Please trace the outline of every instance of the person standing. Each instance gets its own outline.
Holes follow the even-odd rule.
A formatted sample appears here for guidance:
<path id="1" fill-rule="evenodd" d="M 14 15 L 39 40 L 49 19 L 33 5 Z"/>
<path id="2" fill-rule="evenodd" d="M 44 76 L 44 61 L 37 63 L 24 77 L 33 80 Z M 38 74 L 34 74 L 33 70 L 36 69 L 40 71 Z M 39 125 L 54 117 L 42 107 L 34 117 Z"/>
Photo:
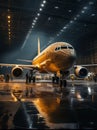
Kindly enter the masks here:
<path id="1" fill-rule="evenodd" d="M 27 84 L 29 80 L 29 76 L 27 71 L 26 76 L 26 82 Z"/>

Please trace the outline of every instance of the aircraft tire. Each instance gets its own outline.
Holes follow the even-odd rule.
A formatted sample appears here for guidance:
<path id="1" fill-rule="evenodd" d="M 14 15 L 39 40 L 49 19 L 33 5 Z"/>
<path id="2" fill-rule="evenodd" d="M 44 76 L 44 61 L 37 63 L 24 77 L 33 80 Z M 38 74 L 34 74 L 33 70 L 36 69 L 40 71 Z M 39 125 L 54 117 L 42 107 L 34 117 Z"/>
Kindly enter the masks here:
<path id="1" fill-rule="evenodd" d="M 34 76 L 33 78 L 33 82 L 34 84 L 36 80 Z"/>
<path id="2" fill-rule="evenodd" d="M 63 80 L 63 86 L 66 87 L 67 85 L 67 81 L 65 80 Z"/>

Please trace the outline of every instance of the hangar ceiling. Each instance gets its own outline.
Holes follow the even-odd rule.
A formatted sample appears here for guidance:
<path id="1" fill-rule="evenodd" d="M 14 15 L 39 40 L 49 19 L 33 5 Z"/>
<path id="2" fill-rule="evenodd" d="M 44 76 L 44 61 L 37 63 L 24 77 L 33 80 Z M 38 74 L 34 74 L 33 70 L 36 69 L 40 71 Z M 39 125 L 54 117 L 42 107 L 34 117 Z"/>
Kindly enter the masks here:
<path id="1" fill-rule="evenodd" d="M 80 49 L 76 47 L 83 42 L 84 45 L 84 39 L 88 39 L 90 40 L 96 38 L 97 28 L 97 0 L 0 0 L 0 53 L 1 55 L 17 51 L 20 53 L 21 58 L 29 58 L 28 57 L 32 58 L 36 55 L 37 55 L 37 38 L 40 37 L 41 45 L 41 50 L 46 47 L 50 44 L 57 41 L 63 41 L 68 42 L 75 46 L 75 48 Z M 24 53 L 29 54 L 27 53 L 31 53 L 26 57 L 24 57 Z M 22 50 L 21 54 L 20 52 Z"/>

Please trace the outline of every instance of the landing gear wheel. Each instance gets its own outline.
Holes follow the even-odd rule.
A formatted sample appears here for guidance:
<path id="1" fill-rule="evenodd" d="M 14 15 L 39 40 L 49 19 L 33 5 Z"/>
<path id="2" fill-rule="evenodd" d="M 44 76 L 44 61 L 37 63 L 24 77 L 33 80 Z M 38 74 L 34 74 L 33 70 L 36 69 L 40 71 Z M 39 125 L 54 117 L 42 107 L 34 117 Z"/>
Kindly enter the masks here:
<path id="1" fill-rule="evenodd" d="M 63 80 L 63 86 L 66 87 L 67 85 L 67 81 L 65 80 Z"/>
<path id="2" fill-rule="evenodd" d="M 33 83 L 35 83 L 36 79 L 34 75 L 32 81 L 33 79 Z"/>

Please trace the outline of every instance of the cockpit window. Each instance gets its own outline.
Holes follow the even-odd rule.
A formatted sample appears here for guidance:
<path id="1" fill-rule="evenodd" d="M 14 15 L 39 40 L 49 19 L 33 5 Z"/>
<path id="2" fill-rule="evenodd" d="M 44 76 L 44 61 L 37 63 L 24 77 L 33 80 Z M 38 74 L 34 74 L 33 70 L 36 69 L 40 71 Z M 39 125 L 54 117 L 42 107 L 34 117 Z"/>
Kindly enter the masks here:
<path id="1" fill-rule="evenodd" d="M 55 50 L 55 51 L 60 50 L 60 47 L 56 47 Z"/>
<path id="2" fill-rule="evenodd" d="M 55 51 L 65 49 L 73 49 L 73 47 L 71 46 L 60 46 L 62 47 L 57 47 L 56 46 Z"/>
<path id="3" fill-rule="evenodd" d="M 69 49 L 73 49 L 73 47 L 72 46 L 68 46 Z"/>
<path id="4" fill-rule="evenodd" d="M 67 46 L 61 46 L 61 49 L 67 49 Z"/>

